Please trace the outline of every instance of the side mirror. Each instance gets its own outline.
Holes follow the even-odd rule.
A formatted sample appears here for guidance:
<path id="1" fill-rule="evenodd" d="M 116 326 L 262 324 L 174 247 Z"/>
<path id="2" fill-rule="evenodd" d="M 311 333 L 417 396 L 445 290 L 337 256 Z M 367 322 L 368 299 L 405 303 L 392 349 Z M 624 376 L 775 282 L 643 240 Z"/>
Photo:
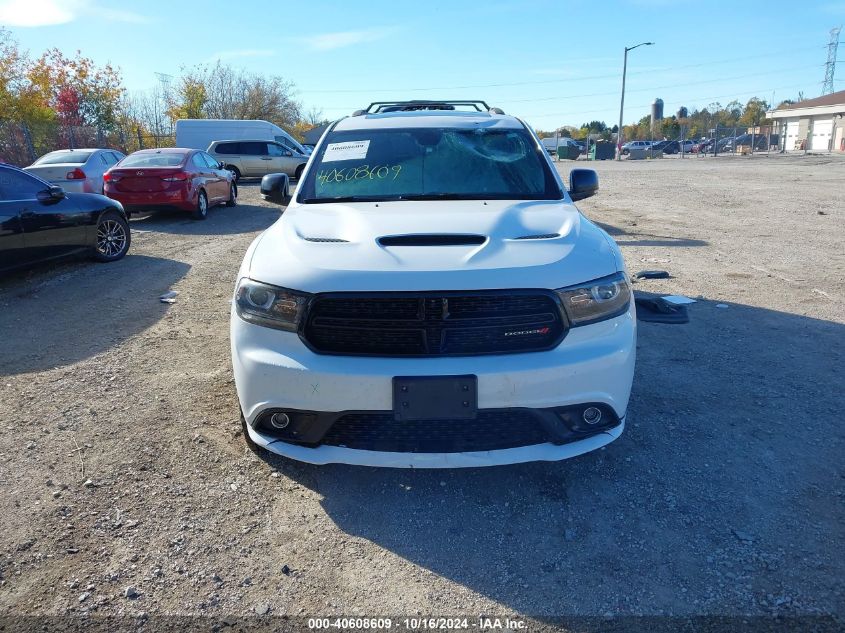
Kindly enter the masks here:
<path id="1" fill-rule="evenodd" d="M 290 188 L 288 175 L 283 173 L 266 174 L 262 179 L 260 187 L 260 192 L 265 198 L 282 205 L 287 205 L 290 201 Z"/>
<path id="2" fill-rule="evenodd" d="M 599 187 L 597 174 L 594 170 L 584 169 L 573 169 L 570 173 L 570 182 L 569 195 L 573 201 L 581 200 L 595 195 L 598 191 Z"/>
<path id="3" fill-rule="evenodd" d="M 53 185 L 48 188 L 37 193 L 37 198 L 40 202 L 44 203 L 56 201 L 63 199 L 66 195 L 64 189 L 60 186 Z"/>

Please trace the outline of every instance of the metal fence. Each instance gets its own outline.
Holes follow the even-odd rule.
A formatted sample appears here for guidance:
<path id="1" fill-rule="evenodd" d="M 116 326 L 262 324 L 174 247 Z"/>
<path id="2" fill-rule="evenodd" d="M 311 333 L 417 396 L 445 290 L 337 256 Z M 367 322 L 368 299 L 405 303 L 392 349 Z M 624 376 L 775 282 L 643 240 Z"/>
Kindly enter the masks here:
<path id="1" fill-rule="evenodd" d="M 698 146 L 695 152 L 703 155 L 736 154 L 749 154 L 778 152 L 783 149 L 781 135 L 775 132 L 772 126 L 768 125 L 755 127 L 743 126 L 717 126 L 708 130 L 708 136 L 696 140 Z"/>
<path id="2" fill-rule="evenodd" d="M 153 134 L 138 127 L 128 127 L 107 131 L 85 126 L 64 126 L 53 123 L 30 125 L 18 123 L 0 122 L 0 162 L 21 166 L 30 165 L 39 157 L 51 151 L 89 147 L 117 149 L 127 154 L 138 149 L 175 146 L 175 137 L 171 134 Z"/>

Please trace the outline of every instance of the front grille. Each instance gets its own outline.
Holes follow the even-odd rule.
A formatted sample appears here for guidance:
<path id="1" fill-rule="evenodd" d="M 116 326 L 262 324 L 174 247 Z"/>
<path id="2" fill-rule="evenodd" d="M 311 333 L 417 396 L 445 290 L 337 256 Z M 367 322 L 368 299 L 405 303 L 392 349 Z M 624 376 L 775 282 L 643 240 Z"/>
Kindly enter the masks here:
<path id="1" fill-rule="evenodd" d="M 509 353 L 544 350 L 556 346 L 565 334 L 566 327 L 553 294 L 540 291 L 509 290 L 492 291 L 407 294 L 403 293 L 345 294 L 341 293 L 316 296 L 310 305 L 303 330 L 303 338 L 316 352 L 332 354 L 398 356 L 435 356 Z"/>
<path id="2" fill-rule="evenodd" d="M 511 410 L 480 410 L 476 418 L 471 420 L 452 420 L 396 421 L 391 412 L 345 414 L 334 423 L 322 440 L 322 444 L 362 450 L 397 452 L 443 453 L 498 450 L 540 444 L 550 440 L 537 418 L 530 411 L 515 409 Z"/>

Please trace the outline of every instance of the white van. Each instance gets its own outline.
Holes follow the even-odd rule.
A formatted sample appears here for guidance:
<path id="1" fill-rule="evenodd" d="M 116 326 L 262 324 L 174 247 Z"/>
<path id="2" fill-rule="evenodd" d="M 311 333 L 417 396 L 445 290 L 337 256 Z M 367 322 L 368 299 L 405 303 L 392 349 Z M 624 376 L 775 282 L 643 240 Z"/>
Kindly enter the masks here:
<path id="1" fill-rule="evenodd" d="M 212 142 L 222 140 L 261 140 L 274 141 L 281 144 L 296 153 L 307 155 L 311 153 L 289 134 L 279 126 L 263 120 L 200 119 L 182 119 L 176 121 L 176 147 L 196 149 L 207 151 Z"/>

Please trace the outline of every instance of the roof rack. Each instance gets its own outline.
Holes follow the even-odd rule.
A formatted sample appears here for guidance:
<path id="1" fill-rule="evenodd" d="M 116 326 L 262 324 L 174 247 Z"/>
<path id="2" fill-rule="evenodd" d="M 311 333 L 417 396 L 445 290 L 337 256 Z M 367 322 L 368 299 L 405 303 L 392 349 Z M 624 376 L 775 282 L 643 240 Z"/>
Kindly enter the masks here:
<path id="1" fill-rule="evenodd" d="M 402 111 L 437 110 L 455 110 L 455 106 L 469 106 L 474 108 L 479 112 L 491 112 L 497 114 L 503 114 L 503 111 L 498 108 L 492 108 L 483 100 L 413 100 L 409 101 L 385 101 L 373 102 L 364 110 L 358 110 L 353 113 L 353 116 L 359 116 L 365 114 L 373 114 Z"/>

